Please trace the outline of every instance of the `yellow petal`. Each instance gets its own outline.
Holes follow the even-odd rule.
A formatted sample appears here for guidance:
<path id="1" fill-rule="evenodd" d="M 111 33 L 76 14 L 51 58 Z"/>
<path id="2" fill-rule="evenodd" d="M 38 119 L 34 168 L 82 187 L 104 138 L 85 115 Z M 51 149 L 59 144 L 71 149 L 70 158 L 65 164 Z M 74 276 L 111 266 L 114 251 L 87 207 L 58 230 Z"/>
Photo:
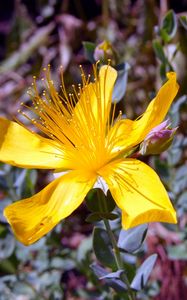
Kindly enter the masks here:
<path id="1" fill-rule="evenodd" d="M 68 168 L 68 161 L 65 160 L 63 151 L 60 150 L 59 146 L 53 141 L 46 138 L 41 137 L 38 135 L 31 132 L 20 125 L 14 122 L 1 118 L 0 119 L 0 161 L 13 165 L 21 167 L 32 168 L 42 168 L 47 169 Z"/>
<path id="2" fill-rule="evenodd" d="M 68 216 L 81 204 L 88 191 L 93 185 L 95 181 L 95 177 L 88 173 L 84 173 L 80 171 L 71 171 L 71 172 L 55 180 L 38 193 L 31 197 L 14 203 L 6 207 L 3 213 L 12 227 L 12 228 L 19 241 L 26 245 L 30 245 L 39 239 L 53 228 L 59 221 Z"/>
<path id="3" fill-rule="evenodd" d="M 117 72 L 114 68 L 104 65 L 106 66 L 101 67 L 99 74 L 99 82 L 100 88 L 101 100 L 102 112 L 107 110 L 108 106 L 108 104 L 110 104 L 112 100 L 112 94 L 114 86 L 117 76 Z M 98 108 L 95 110 L 98 111 Z M 99 103 L 98 104 L 99 106 Z"/>
<path id="4" fill-rule="evenodd" d="M 84 86 L 80 99 L 75 108 L 74 113 L 75 117 L 78 116 L 83 118 L 88 116 L 88 112 L 91 111 L 91 115 L 94 116 L 95 120 L 97 121 L 101 119 L 102 116 L 102 120 L 107 120 L 105 119 L 109 117 L 108 116 L 111 104 L 113 87 L 117 77 L 117 71 L 113 68 L 108 65 L 106 65 L 101 67 L 98 78 L 95 78 L 95 82 Z"/>
<path id="5" fill-rule="evenodd" d="M 176 214 L 169 199 L 166 191 L 157 174 L 147 165 L 140 161 L 133 159 L 126 159 L 111 163 L 99 171 L 99 174 L 104 178 L 108 185 L 113 197 L 117 204 L 123 212 L 122 225 L 126 229 L 145 223 L 152 222 L 161 222 L 176 223 Z"/>
<path id="6" fill-rule="evenodd" d="M 165 117 L 169 109 L 171 104 L 175 97 L 178 91 L 179 87 L 176 81 L 176 73 L 172 72 L 167 74 L 168 80 L 160 89 L 156 97 L 151 101 L 143 115 L 139 120 L 133 121 L 126 119 L 117 122 L 111 130 L 110 135 L 115 135 L 115 142 L 114 149 L 118 147 L 118 149 L 124 150 L 128 148 L 132 147 L 140 143 L 150 131 L 152 129 L 161 123 Z"/>

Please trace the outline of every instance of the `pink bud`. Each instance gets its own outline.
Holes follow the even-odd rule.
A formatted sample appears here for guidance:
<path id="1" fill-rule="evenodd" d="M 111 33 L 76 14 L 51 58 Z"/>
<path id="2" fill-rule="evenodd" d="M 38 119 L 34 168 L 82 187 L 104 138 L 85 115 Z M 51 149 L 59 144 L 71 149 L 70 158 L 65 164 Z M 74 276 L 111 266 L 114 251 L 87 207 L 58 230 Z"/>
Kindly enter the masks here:
<path id="1" fill-rule="evenodd" d="M 103 61 L 107 61 L 109 59 L 114 59 L 115 53 L 113 48 L 110 42 L 109 42 L 105 40 L 102 43 L 98 44 L 94 51 L 94 58 L 97 62 L 99 60 Z"/>
<path id="2" fill-rule="evenodd" d="M 141 143 L 139 152 L 143 155 L 154 154 L 159 154 L 168 149 L 172 142 L 174 137 L 174 135 L 177 129 L 177 127 L 172 129 L 170 121 L 167 118 L 167 120 L 163 122 L 151 130 L 147 135 L 142 143 Z"/>
<path id="3" fill-rule="evenodd" d="M 94 58 L 96 61 L 101 60 L 101 61 L 105 59 L 104 58 L 105 54 L 103 49 L 101 49 L 97 46 L 94 51 Z"/>

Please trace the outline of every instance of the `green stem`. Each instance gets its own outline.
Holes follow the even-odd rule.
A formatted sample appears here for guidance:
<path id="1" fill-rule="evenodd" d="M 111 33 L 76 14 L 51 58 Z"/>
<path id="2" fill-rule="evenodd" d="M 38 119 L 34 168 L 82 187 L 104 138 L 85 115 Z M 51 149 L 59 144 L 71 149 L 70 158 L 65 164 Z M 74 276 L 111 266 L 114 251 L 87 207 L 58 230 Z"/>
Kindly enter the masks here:
<path id="1" fill-rule="evenodd" d="M 123 270 L 124 268 L 120 253 L 120 251 L 117 245 L 116 239 L 112 230 L 109 222 L 107 219 L 103 219 L 104 224 L 110 240 L 112 245 L 115 259 L 118 270 Z M 121 276 L 121 278 L 126 285 L 127 287 L 128 294 L 129 300 L 135 300 L 133 291 L 132 290 L 127 276 L 124 272 Z M 100 197 L 99 191 L 97 194 L 99 201 L 100 210 L 103 212 L 107 212 L 107 208 L 106 197 Z M 102 181 L 101 184 L 102 186 Z"/>
<path id="2" fill-rule="evenodd" d="M 118 269 L 123 269 L 123 261 L 122 263 L 120 252 L 118 247 L 117 244 L 115 237 L 111 229 L 109 221 L 107 219 L 103 219 L 103 221 L 105 225 L 108 235 L 111 241 L 114 253 L 114 255 Z M 133 292 L 130 286 L 130 284 L 126 274 L 124 272 L 121 277 L 122 277 L 123 282 L 126 284 L 128 292 L 128 296 L 130 300 L 135 300 Z"/>

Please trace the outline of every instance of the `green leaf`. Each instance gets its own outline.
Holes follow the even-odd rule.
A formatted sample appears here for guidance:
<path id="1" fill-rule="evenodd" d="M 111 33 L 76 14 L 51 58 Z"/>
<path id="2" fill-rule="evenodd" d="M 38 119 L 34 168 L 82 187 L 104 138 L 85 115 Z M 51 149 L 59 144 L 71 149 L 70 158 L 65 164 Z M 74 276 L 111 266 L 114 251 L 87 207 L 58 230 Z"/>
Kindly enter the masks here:
<path id="1" fill-rule="evenodd" d="M 186 212 L 187 210 L 187 191 L 184 192 L 179 196 L 177 204 L 178 207 L 181 208 Z"/>
<path id="2" fill-rule="evenodd" d="M 107 273 L 108 275 L 108 271 L 99 265 L 95 263 L 94 263 L 90 265 L 90 268 L 94 271 L 95 275 L 99 278 L 106 275 Z"/>
<path id="3" fill-rule="evenodd" d="M 185 190 L 186 188 L 187 190 L 187 170 L 186 165 L 182 165 L 182 166 L 178 168 L 175 174 L 174 182 L 173 186 L 173 190 L 175 194 L 181 194 L 181 192 Z"/>
<path id="4" fill-rule="evenodd" d="M 96 47 L 97 46 L 93 43 L 89 42 L 83 42 L 84 54 L 87 60 L 88 59 L 91 63 L 95 63 L 94 55 L 94 51 Z"/>
<path id="5" fill-rule="evenodd" d="M 108 212 L 112 212 L 116 206 L 116 204 L 111 194 L 110 190 L 108 190 L 107 193 L 105 205 L 106 207 L 106 211 Z"/>
<path id="6" fill-rule="evenodd" d="M 123 63 L 119 65 L 116 68 L 118 72 L 117 79 L 115 83 L 113 92 L 112 97 L 113 101 L 118 102 L 124 97 L 126 90 L 128 74 L 128 71 L 130 67 L 128 63 Z"/>
<path id="7" fill-rule="evenodd" d="M 157 57 L 164 65 L 167 64 L 167 59 L 166 57 L 162 46 L 158 40 L 154 40 L 153 43 L 153 48 L 155 53 Z"/>
<path id="8" fill-rule="evenodd" d="M 93 271 L 97 277 L 101 279 L 103 276 L 104 281 L 107 285 L 111 287 L 117 292 L 122 292 L 126 290 L 127 288 L 125 284 L 120 279 L 116 278 L 112 278 L 110 275 L 114 273 L 111 273 L 110 273 L 100 266 L 96 264 L 93 264 L 90 266 Z M 111 278 L 107 279 L 107 277 L 108 276 Z M 115 273 L 117 272 L 113 272 Z"/>
<path id="9" fill-rule="evenodd" d="M 17 272 L 18 270 L 19 261 L 17 259 L 14 253 L 9 257 L 0 261 L 0 273 L 7 273 L 12 274 Z"/>
<path id="10" fill-rule="evenodd" d="M 14 250 L 15 246 L 15 241 L 14 237 L 10 234 L 7 234 L 5 237 L 0 239 L 0 260 L 6 259 L 6 258 L 10 257 Z"/>
<path id="11" fill-rule="evenodd" d="M 6 181 L 5 176 L 3 173 L 1 176 L 0 174 L 0 186 L 1 190 L 6 191 L 7 188 L 8 190 L 8 186 Z"/>
<path id="12" fill-rule="evenodd" d="M 170 178 L 170 169 L 168 167 L 167 161 L 166 163 L 165 161 L 160 159 L 160 158 L 155 156 L 154 158 L 154 162 L 155 168 L 159 175 L 161 176 L 162 180 L 164 180 L 166 183 Z"/>
<path id="13" fill-rule="evenodd" d="M 180 109 L 184 106 L 186 106 L 187 108 L 187 96 L 185 95 L 183 96 L 178 99 L 173 103 L 169 112 L 169 116 L 172 122 L 172 127 L 175 127 L 179 125 L 180 119 Z"/>
<path id="14" fill-rule="evenodd" d="M 100 279 L 110 279 L 115 278 L 116 279 L 120 279 L 121 275 L 125 273 L 125 271 L 123 270 L 118 270 L 118 271 L 110 273 L 107 274 L 100 277 Z"/>
<path id="15" fill-rule="evenodd" d="M 6 259 L 0 262 L 0 271 L 2 271 L 6 273 L 12 274 L 16 273 L 17 269 L 17 268 L 14 264 L 10 259 Z"/>
<path id="16" fill-rule="evenodd" d="M 145 238 L 147 232 L 148 226 L 147 224 L 143 224 L 143 225 L 138 226 L 131 229 L 125 230 L 122 229 L 120 232 L 118 243 L 118 247 L 126 251 L 131 253 L 137 251 L 141 246 Z"/>
<path id="17" fill-rule="evenodd" d="M 100 188 L 95 188 L 91 190 L 90 190 L 87 195 L 85 199 L 86 203 L 87 206 L 90 211 L 95 212 L 100 212 L 101 210 L 100 204 L 101 206 L 100 199 L 101 199 L 105 196 L 103 192 Z"/>
<path id="18" fill-rule="evenodd" d="M 113 252 L 111 244 L 107 233 L 106 230 L 99 228 L 95 227 L 93 233 L 93 248 L 96 256 L 99 261 L 104 265 L 108 267 L 113 268 L 116 266 L 116 262 L 115 261 Z"/>
<path id="19" fill-rule="evenodd" d="M 185 29 L 187 30 L 187 16 L 181 16 L 180 15 L 179 20 L 181 24 L 184 28 Z"/>
<path id="20" fill-rule="evenodd" d="M 3 214 L 4 208 L 10 204 L 12 203 L 11 199 L 7 198 L 4 198 L 0 203 L 1 203 L 0 208 L 0 222 L 7 222 Z"/>
<path id="21" fill-rule="evenodd" d="M 151 273 L 157 258 L 157 254 L 152 254 L 154 255 L 149 256 L 143 263 L 139 268 L 131 284 L 131 288 L 135 290 L 139 291 L 144 288 Z"/>
<path id="22" fill-rule="evenodd" d="M 169 10 L 171 11 L 168 11 L 163 20 L 162 23 L 160 30 L 160 33 L 162 38 L 165 42 L 169 42 L 175 35 L 177 30 L 177 20 L 176 15 L 173 10 Z"/>
<path id="23" fill-rule="evenodd" d="M 25 178 L 24 184 L 22 188 L 22 195 L 21 193 L 22 198 L 25 198 L 31 196 L 33 193 L 34 195 L 36 182 L 37 180 L 37 176 L 38 174 L 36 170 L 27 170 L 27 172 Z"/>
<path id="24" fill-rule="evenodd" d="M 95 188 L 91 190 L 90 190 L 87 195 L 85 199 L 86 203 L 87 206 L 90 211 L 96 213 L 94 212 L 110 213 L 114 209 L 116 205 L 110 192 L 109 190 L 107 193 L 107 197 L 104 193 L 101 188 Z"/>
<path id="25" fill-rule="evenodd" d="M 166 72 L 167 74 L 166 68 L 166 64 L 165 63 L 161 63 L 160 66 L 159 70 L 160 72 L 160 76 L 163 81 L 167 80 L 166 79 Z"/>
<path id="26" fill-rule="evenodd" d="M 174 166 L 179 163 L 180 160 L 182 156 L 182 148 L 183 136 L 181 135 L 176 135 L 176 136 L 173 142 L 172 147 L 171 146 L 168 152 L 168 155 L 167 160 L 169 167 Z"/>
<path id="27" fill-rule="evenodd" d="M 100 221 L 104 219 L 113 220 L 117 219 L 119 216 L 117 214 L 111 213 L 93 212 L 95 213 L 91 213 L 86 219 L 87 222 L 96 222 Z"/>
<path id="28" fill-rule="evenodd" d="M 1 224 L 0 225 L 0 236 L 2 236 L 3 234 L 3 237 L 7 229 L 6 228 L 6 227 Z"/>
<path id="29" fill-rule="evenodd" d="M 23 169 L 19 170 L 19 172 L 13 185 L 14 188 L 19 188 L 22 184 L 23 186 L 23 182 L 24 182 L 27 170 L 26 169 Z"/>

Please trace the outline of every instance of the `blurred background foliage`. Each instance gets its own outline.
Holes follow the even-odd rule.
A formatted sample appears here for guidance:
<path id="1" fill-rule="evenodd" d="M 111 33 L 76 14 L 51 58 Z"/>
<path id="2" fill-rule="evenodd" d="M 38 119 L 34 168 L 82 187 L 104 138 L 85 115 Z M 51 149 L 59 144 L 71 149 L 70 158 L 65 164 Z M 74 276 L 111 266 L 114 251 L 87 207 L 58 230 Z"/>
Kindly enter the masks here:
<path id="1" fill-rule="evenodd" d="M 21 102 L 30 102 L 26 92 L 32 81 L 33 74 L 42 79 L 43 68 L 50 64 L 53 78 L 57 87 L 59 86 L 59 66 L 63 65 L 67 89 L 71 91 L 71 84 L 80 82 L 79 64 L 82 64 L 86 72 L 91 71 L 91 63 L 99 58 L 105 62 L 110 57 L 113 66 L 117 67 L 120 77 L 117 91 L 118 99 L 117 108 L 122 110 L 124 114 L 133 119 L 140 115 L 165 79 L 167 70 L 176 70 L 180 86 L 180 90 L 169 114 L 173 127 L 179 126 L 172 146 L 159 156 L 152 157 L 146 156 L 141 159 L 154 167 L 162 179 L 178 212 L 179 221 L 177 225 L 150 224 L 144 243 L 134 256 L 134 249 L 126 249 L 125 258 L 128 263 L 129 278 L 133 278 L 137 268 L 150 254 L 157 253 L 158 257 L 146 290 L 138 292 L 138 299 L 174 300 L 187 299 L 187 166 L 186 162 L 187 128 L 187 103 L 186 99 L 187 75 L 187 1 L 125 0 L 62 0 L 8 0 L 0 2 L 0 115 L 10 119 L 23 119 L 17 112 Z M 0 169 L 0 300 L 91 299 L 126 299 L 124 295 L 116 296 L 105 280 L 99 281 L 94 273 L 100 277 L 104 275 L 103 270 L 90 265 L 97 259 L 102 262 L 103 258 L 92 253 L 92 241 L 93 219 L 85 221 L 89 213 L 89 203 L 83 205 L 45 237 L 32 246 L 26 247 L 15 240 L 2 213 L 5 206 L 11 202 L 31 195 L 45 186 L 51 179 L 53 175 L 47 171 L 29 170 L 21 169 L 1 164 Z M 119 230 L 119 221 L 112 221 L 115 230 Z M 127 68 L 128 70 L 128 84 L 124 84 L 127 80 Z M 95 239 L 100 237 L 97 232 Z M 107 266 L 111 267 L 111 260 Z"/>

